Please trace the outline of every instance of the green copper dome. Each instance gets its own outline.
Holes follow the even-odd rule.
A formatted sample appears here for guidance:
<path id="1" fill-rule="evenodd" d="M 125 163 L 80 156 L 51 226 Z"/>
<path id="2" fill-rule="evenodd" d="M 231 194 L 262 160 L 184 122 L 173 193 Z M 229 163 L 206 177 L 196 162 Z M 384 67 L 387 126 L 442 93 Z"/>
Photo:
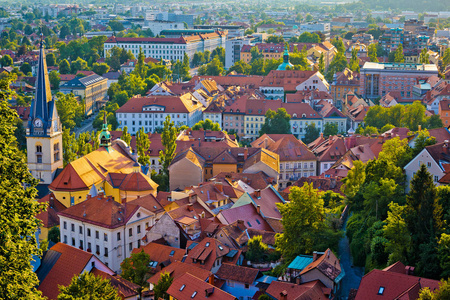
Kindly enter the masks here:
<path id="1" fill-rule="evenodd" d="M 283 62 L 282 64 L 278 66 L 277 70 L 286 70 L 288 66 L 289 67 L 292 68 L 293 66 L 289 61 L 289 55 L 288 46 L 285 46 L 285 48 L 283 56 Z"/>
<path id="2" fill-rule="evenodd" d="M 106 112 L 104 112 L 104 119 L 103 123 L 102 130 L 99 135 L 99 139 L 100 143 L 99 142 L 100 147 L 104 147 L 107 148 L 108 152 L 111 148 L 111 135 L 109 131 L 108 132 L 108 127 L 106 119 Z"/>

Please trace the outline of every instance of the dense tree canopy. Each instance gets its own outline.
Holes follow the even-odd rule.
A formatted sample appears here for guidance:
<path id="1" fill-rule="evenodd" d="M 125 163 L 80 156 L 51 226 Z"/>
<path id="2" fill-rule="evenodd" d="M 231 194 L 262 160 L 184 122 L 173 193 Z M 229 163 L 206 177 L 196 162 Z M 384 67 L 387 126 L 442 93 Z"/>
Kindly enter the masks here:
<path id="1" fill-rule="evenodd" d="M 265 121 L 260 130 L 260 135 L 267 134 L 286 134 L 290 133 L 290 124 L 289 122 L 291 117 L 284 108 L 279 108 L 276 112 L 270 109 L 266 112 L 265 117 Z"/>

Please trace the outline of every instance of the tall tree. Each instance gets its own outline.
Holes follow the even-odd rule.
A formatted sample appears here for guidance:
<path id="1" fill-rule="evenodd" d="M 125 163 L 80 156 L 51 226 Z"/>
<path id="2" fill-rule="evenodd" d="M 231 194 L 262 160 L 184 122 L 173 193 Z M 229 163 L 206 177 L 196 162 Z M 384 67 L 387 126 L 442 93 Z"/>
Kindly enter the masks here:
<path id="1" fill-rule="evenodd" d="M 205 130 L 220 131 L 221 129 L 219 124 L 210 120 L 211 119 L 206 119 L 205 121 L 201 120 L 192 127 L 192 130 L 199 130 L 203 129 Z"/>
<path id="2" fill-rule="evenodd" d="M 327 137 L 331 135 L 332 136 L 337 135 L 338 133 L 338 127 L 336 123 L 332 122 L 327 122 L 324 127 L 323 135 Z"/>
<path id="3" fill-rule="evenodd" d="M 150 256 L 142 249 L 140 252 L 132 253 L 130 257 L 126 258 L 121 264 L 120 269 L 121 267 L 121 275 L 123 278 L 141 286 L 142 288 L 146 284 L 146 280 L 149 278 L 149 274 L 150 269 L 149 264 L 151 260 Z"/>
<path id="4" fill-rule="evenodd" d="M 37 194 L 35 187 L 38 183 L 29 172 L 24 154 L 18 150 L 14 133 L 14 127 L 18 118 L 17 112 L 9 108 L 8 102 L 11 94 L 9 87 L 13 77 L 9 76 L 0 79 L 0 205 L 0 260 L 1 264 L 0 281 L 0 294 L 3 299 L 41 299 L 41 293 L 35 289 L 39 283 L 38 279 L 31 266 L 32 256 L 40 254 L 35 237 L 40 221 L 34 217 L 40 210 L 46 210 L 44 206 L 35 201 Z"/>
<path id="5" fill-rule="evenodd" d="M 174 124 L 169 115 L 165 118 L 163 130 L 161 136 L 162 144 L 164 148 L 164 151 L 160 151 L 159 156 L 159 163 L 161 164 L 163 172 L 166 176 L 167 180 L 166 185 L 168 188 L 169 174 L 168 168 L 172 161 L 175 156 L 176 147 L 177 147 L 176 141 L 177 137 L 177 130 Z"/>
<path id="6" fill-rule="evenodd" d="M 419 59 L 419 63 L 424 64 L 429 64 L 429 57 L 428 50 L 427 48 L 423 48 L 420 54 Z"/>
<path id="7" fill-rule="evenodd" d="M 355 46 L 352 50 L 352 55 L 349 64 L 350 69 L 355 72 L 359 73 L 360 69 L 359 64 L 359 59 L 357 53 L 358 55 L 358 51 Z"/>
<path id="8" fill-rule="evenodd" d="M 78 144 L 76 141 L 75 133 L 70 134 L 70 129 L 68 128 L 63 128 L 62 143 L 63 141 L 63 159 L 64 167 L 68 164 L 76 159 L 77 159 L 78 148 Z"/>
<path id="9" fill-rule="evenodd" d="M 128 133 L 128 129 L 127 126 L 124 126 L 121 137 L 121 141 L 122 140 L 129 146 L 130 146 L 131 140 L 131 134 Z"/>
<path id="10" fill-rule="evenodd" d="M 266 112 L 265 117 L 265 121 L 260 130 L 260 135 L 267 134 L 290 134 L 290 123 L 291 116 L 286 112 L 285 108 L 279 108 L 276 112 L 270 109 Z"/>
<path id="11" fill-rule="evenodd" d="M 64 59 L 60 61 L 59 66 L 59 70 L 60 74 L 69 74 L 71 70 L 71 68 L 70 64 L 67 59 Z"/>
<path id="12" fill-rule="evenodd" d="M 343 193 L 348 197 L 350 198 L 355 196 L 358 192 L 363 184 L 365 180 L 366 175 L 365 172 L 365 167 L 364 163 L 358 160 L 356 160 L 353 164 L 353 168 L 350 169 L 347 176 L 342 179 L 343 184 L 342 189 Z"/>
<path id="13" fill-rule="evenodd" d="M 325 216 L 324 203 L 318 190 L 313 188 L 312 184 L 305 183 L 302 187 L 292 187 L 290 191 L 289 198 L 290 202 L 277 206 L 282 216 L 282 221 L 284 232 L 276 236 L 276 246 L 286 260 L 293 259 L 296 255 L 308 253 L 312 253 L 314 244 L 315 237 L 324 227 Z"/>
<path id="14" fill-rule="evenodd" d="M 60 81 L 60 77 L 58 72 L 54 70 L 52 70 L 49 74 L 49 79 L 52 89 L 57 90 L 59 89 Z"/>
<path id="15" fill-rule="evenodd" d="M 325 68 L 324 59 L 324 55 L 322 52 L 321 55 L 320 54 L 318 65 L 319 71 L 321 74 L 325 74 Z"/>
<path id="16" fill-rule="evenodd" d="M 377 45 L 375 44 L 370 44 L 368 48 L 368 55 L 370 59 L 371 62 L 378 62 L 377 51 Z"/>
<path id="17" fill-rule="evenodd" d="M 160 278 L 154 288 L 155 298 L 156 299 L 160 299 L 169 300 L 170 296 L 166 293 L 173 281 L 173 279 L 168 272 L 162 272 L 160 276 Z"/>
<path id="18" fill-rule="evenodd" d="M 401 43 L 399 43 L 397 49 L 395 50 L 394 61 L 394 62 L 399 63 L 403 63 L 405 60 L 403 52 L 403 47 Z"/>
<path id="19" fill-rule="evenodd" d="M 312 123 L 307 126 L 305 131 L 306 131 L 304 139 L 303 137 L 303 142 L 306 144 L 308 144 L 312 142 L 319 137 L 320 133 L 319 129 L 316 128 L 315 123 Z"/>
<path id="20" fill-rule="evenodd" d="M 141 165 L 145 166 L 149 164 L 150 162 L 150 156 L 147 155 L 147 152 L 150 146 L 150 141 L 148 136 L 145 132 L 143 128 L 141 128 L 136 134 L 136 145 L 138 157 L 138 161 Z"/>
<path id="21" fill-rule="evenodd" d="M 443 60 L 443 66 L 444 68 L 449 65 L 450 65 L 450 48 L 447 48 L 444 53 Z"/>
<path id="22" fill-rule="evenodd" d="M 110 300 L 120 300 L 117 289 L 111 285 L 109 280 L 103 278 L 87 272 L 84 272 L 80 275 L 76 275 L 72 278 L 71 283 L 67 286 L 59 286 L 60 292 L 57 299 L 60 300 L 87 299 Z"/>

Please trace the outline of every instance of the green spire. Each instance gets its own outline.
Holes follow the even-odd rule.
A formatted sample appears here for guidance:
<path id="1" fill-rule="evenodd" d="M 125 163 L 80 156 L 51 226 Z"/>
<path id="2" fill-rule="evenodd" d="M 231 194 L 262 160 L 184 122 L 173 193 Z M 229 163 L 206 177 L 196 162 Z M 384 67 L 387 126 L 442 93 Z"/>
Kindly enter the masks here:
<path id="1" fill-rule="evenodd" d="M 279 70 L 286 70 L 287 66 L 292 67 L 294 66 L 289 62 L 289 53 L 288 44 L 286 44 L 283 56 L 283 63 L 276 69 Z"/>
<path id="2" fill-rule="evenodd" d="M 111 135 L 109 131 L 108 130 L 108 126 L 106 116 L 106 111 L 104 111 L 104 118 L 103 123 L 102 130 L 99 136 L 100 143 L 100 147 L 105 147 L 108 151 L 108 153 L 111 149 Z"/>

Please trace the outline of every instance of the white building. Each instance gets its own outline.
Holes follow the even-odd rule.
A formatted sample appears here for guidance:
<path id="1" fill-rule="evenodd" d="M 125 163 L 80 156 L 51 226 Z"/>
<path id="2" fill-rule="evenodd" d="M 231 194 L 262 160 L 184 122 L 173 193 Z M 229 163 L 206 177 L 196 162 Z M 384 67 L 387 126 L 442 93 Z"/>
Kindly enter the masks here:
<path id="1" fill-rule="evenodd" d="M 229 69 L 234 63 L 240 60 L 240 55 L 243 45 L 249 45 L 252 39 L 243 37 L 241 38 L 231 39 L 226 41 L 225 46 L 225 69 Z"/>
<path id="2" fill-rule="evenodd" d="M 142 29 L 144 30 L 149 29 L 152 31 L 155 36 L 160 34 L 162 30 L 175 30 L 184 29 L 184 23 L 180 22 L 159 21 L 145 21 L 145 25 Z"/>
<path id="3" fill-rule="evenodd" d="M 434 184 L 439 185 L 439 181 L 445 174 L 444 170 L 444 165 L 450 164 L 450 158 L 449 141 L 447 141 L 430 146 L 425 147 L 420 153 L 407 164 L 404 168 L 407 179 L 407 191 L 411 190 L 409 184 L 411 180 L 418 171 L 422 164 L 426 166 L 428 171 L 432 176 Z"/>
<path id="4" fill-rule="evenodd" d="M 59 213 L 60 223 L 60 232 L 61 242 L 95 254 L 104 264 L 116 272 L 120 270 L 120 265 L 123 260 L 131 255 L 131 251 L 135 248 L 139 248 L 146 233 L 146 229 L 154 225 L 157 218 L 160 218 L 164 212 L 162 208 L 152 195 L 147 196 L 122 204 L 114 201 L 112 197 L 106 197 L 92 193 L 96 196 L 88 196 L 87 200 L 71 207 Z"/>
<path id="5" fill-rule="evenodd" d="M 156 59 L 183 60 L 185 52 L 191 60 L 196 52 L 203 52 L 207 50 L 212 52 L 216 47 L 225 47 L 226 34 L 221 32 L 215 32 L 204 34 L 180 37 L 178 38 L 137 38 L 111 37 L 106 40 L 104 44 L 104 52 L 107 57 L 109 50 L 116 46 L 131 51 L 136 57 L 139 53 L 140 47 L 146 57 L 151 57 Z"/>
<path id="6" fill-rule="evenodd" d="M 181 96 L 159 96 L 143 97 L 137 96 L 132 98 L 120 108 L 116 112 L 116 117 L 119 124 L 119 128 L 123 129 L 126 125 L 130 134 L 134 135 L 140 128 L 144 128 L 144 132 L 153 132 L 158 128 L 162 128 L 166 117 L 169 116 L 176 126 L 180 126 L 184 125 L 191 127 L 202 119 L 203 104 L 196 99 L 190 92 Z"/>

